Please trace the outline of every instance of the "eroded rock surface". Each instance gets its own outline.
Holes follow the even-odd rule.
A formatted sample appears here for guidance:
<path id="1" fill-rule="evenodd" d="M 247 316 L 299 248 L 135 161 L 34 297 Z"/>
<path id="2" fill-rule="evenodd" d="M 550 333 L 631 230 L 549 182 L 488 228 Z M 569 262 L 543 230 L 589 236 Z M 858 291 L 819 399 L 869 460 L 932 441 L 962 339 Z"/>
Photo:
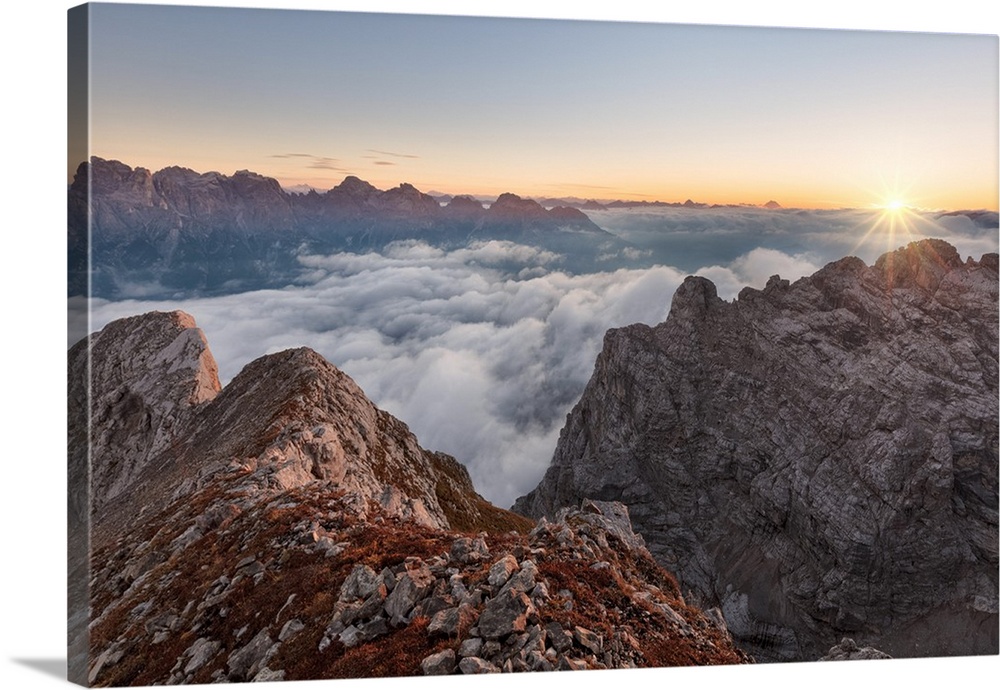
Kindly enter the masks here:
<path id="1" fill-rule="evenodd" d="M 70 350 L 70 433 L 80 435 L 77 462 L 86 463 L 86 424 L 89 404 L 90 489 L 93 508 L 97 510 L 137 482 L 143 471 L 163 457 L 168 449 L 185 431 L 198 409 L 215 397 L 221 389 L 216 364 L 203 334 L 190 315 L 177 311 L 169 313 L 159 312 L 118 320 L 88 338 Z"/>
<path id="2" fill-rule="evenodd" d="M 90 489 L 89 505 L 97 539 L 117 534 L 143 513 L 194 492 L 221 472 L 237 468 L 246 475 L 242 481 L 254 490 L 291 488 L 320 481 L 376 502 L 386 513 L 441 528 L 479 522 L 504 521 L 503 513 L 476 494 L 465 468 L 451 457 L 422 449 L 406 425 L 373 405 L 352 379 L 307 347 L 261 357 L 245 367 L 222 391 L 205 337 L 190 315 L 177 311 L 168 313 L 157 312 L 115 321 L 88 339 L 80 343 L 70 350 L 70 403 L 71 473 Z"/>
<path id="3" fill-rule="evenodd" d="M 675 572 L 695 602 L 721 608 L 732 635 L 760 660 L 816 659 L 846 635 L 898 657 L 997 653 L 998 263 L 996 253 L 965 261 L 943 240 L 925 240 L 886 254 L 870 267 L 857 258 L 842 259 L 793 284 L 774 276 L 763 290 L 745 288 L 733 303 L 720 300 L 711 281 L 689 276 L 675 294 L 668 319 L 658 326 L 635 325 L 609 331 L 584 396 L 566 420 L 551 466 L 539 486 L 516 503 L 515 510 L 537 518 L 589 497 L 623 502 L 656 560 Z"/>

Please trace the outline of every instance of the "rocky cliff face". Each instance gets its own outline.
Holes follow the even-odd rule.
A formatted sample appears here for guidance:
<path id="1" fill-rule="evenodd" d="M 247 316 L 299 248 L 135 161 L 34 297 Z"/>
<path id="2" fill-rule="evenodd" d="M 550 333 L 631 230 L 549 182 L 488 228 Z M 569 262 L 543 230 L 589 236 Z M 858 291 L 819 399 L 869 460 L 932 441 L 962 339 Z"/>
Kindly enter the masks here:
<path id="1" fill-rule="evenodd" d="M 184 434 L 197 409 L 214 398 L 220 390 L 216 364 L 203 335 L 190 316 L 181 312 L 151 314 L 116 321 L 86 341 L 82 341 L 70 351 L 70 380 L 72 384 L 70 417 L 85 422 L 89 411 L 91 457 L 98 461 L 90 463 L 90 489 L 95 512 L 133 486 L 147 469 L 156 464 Z M 86 458 L 86 443 L 82 436 L 79 445 L 81 459 Z M 75 428 L 85 432 L 85 424 L 76 424 Z"/>
<path id="2" fill-rule="evenodd" d="M 635 325 L 609 332 L 584 395 L 566 421 L 551 466 L 539 486 L 513 509 L 536 518 L 587 497 L 624 502 L 652 552 L 703 605 L 719 605 L 738 643 L 762 660 L 816 659 L 846 636 L 895 656 L 997 653 L 998 364 L 998 262 L 995 254 L 963 262 L 948 243 L 928 239 L 884 255 L 871 268 L 855 258 L 844 259 L 792 284 L 773 276 L 764 290 L 745 289 L 734 302 L 722 301 L 709 280 L 690 276 L 676 292 L 667 321 L 657 326 Z"/>
<path id="3" fill-rule="evenodd" d="M 70 619 L 70 678 L 87 685 L 124 685 L 593 668 L 747 662 L 747 656 L 735 649 L 718 612 L 706 614 L 686 604 L 672 576 L 654 563 L 621 504 L 587 502 L 539 524 L 491 505 L 476 493 L 463 466 L 451 457 L 422 449 L 404 424 L 374 406 L 350 378 L 309 349 L 289 350 L 257 359 L 221 390 L 205 338 L 188 314 L 150 313 L 114 322 L 70 350 L 70 432 L 71 506 Z"/>

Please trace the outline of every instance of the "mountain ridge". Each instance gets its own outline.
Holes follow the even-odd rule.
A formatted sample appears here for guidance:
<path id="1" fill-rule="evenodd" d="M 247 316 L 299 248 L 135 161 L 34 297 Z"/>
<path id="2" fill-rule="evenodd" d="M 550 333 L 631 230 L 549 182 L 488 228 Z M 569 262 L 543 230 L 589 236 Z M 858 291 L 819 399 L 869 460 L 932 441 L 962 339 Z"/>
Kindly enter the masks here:
<path id="1" fill-rule="evenodd" d="M 222 388 L 206 338 L 189 314 L 177 311 L 149 313 L 117 320 L 70 350 L 72 390 L 79 390 L 83 381 L 90 379 L 89 417 L 96 432 L 89 438 L 91 506 L 98 516 L 105 511 L 122 519 L 140 511 L 129 494 L 138 490 L 137 500 L 151 502 L 150 491 L 163 483 L 171 486 L 173 499 L 225 467 L 238 466 L 256 474 L 266 484 L 288 490 L 320 479 L 379 503 L 387 513 L 443 530 L 451 526 L 435 490 L 440 483 L 460 492 L 473 486 L 463 466 L 446 456 L 421 449 L 406 425 L 373 405 L 353 380 L 310 348 L 291 349 L 258 357 Z M 73 405 L 71 412 L 73 430 L 86 425 L 85 410 Z M 475 510 L 493 508 L 476 494 L 478 500 L 465 503 L 472 514 L 464 519 L 475 522 Z M 510 515 L 509 525 L 528 523 Z M 83 356 L 89 351 L 89 368 L 85 374 Z M 114 501 L 114 510 L 103 510 Z"/>
<path id="2" fill-rule="evenodd" d="M 70 295 L 87 294 L 111 298 L 140 295 L 220 294 L 292 284 L 302 274 L 299 255 L 378 251 L 395 241 L 415 239 L 446 248 L 463 247 L 473 241 L 507 240 L 571 254 L 581 267 L 597 266 L 607 252 L 628 244 L 594 224 L 581 210 L 565 207 L 547 209 L 534 201 L 506 192 L 487 208 L 467 196 L 444 205 L 406 182 L 384 192 L 352 175 L 325 193 L 292 194 L 283 190 L 275 179 L 244 170 L 228 175 L 173 166 L 154 172 L 95 157 L 81 164 L 68 191 Z"/>
<path id="3" fill-rule="evenodd" d="M 752 661 L 734 647 L 718 613 L 701 611 L 685 603 L 672 576 L 654 563 L 621 505 L 590 500 L 539 523 L 495 507 L 477 494 L 461 462 L 422 448 L 404 423 L 375 407 L 349 377 L 308 347 L 286 350 L 256 358 L 222 388 L 206 338 L 189 314 L 177 311 L 147 313 L 114 321 L 69 351 L 70 584 L 69 601 L 69 679 L 85 685 L 136 685 L 611 668 Z"/>

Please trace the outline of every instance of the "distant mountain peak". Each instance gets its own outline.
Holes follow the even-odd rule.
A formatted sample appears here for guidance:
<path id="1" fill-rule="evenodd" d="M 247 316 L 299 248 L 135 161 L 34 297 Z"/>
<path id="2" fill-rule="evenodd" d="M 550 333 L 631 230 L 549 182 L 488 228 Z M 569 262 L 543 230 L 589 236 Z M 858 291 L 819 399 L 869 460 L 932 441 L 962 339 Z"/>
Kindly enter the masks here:
<path id="1" fill-rule="evenodd" d="M 341 183 L 330 190 L 330 193 L 344 193 L 353 196 L 369 196 L 378 192 L 379 190 L 369 183 L 353 175 L 347 175 Z"/>

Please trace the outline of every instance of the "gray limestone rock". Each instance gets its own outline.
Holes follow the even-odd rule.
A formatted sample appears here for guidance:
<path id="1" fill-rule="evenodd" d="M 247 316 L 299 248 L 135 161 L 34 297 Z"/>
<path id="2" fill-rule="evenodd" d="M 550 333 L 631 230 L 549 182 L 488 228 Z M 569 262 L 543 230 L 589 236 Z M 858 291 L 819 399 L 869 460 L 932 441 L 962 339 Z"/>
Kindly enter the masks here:
<path id="1" fill-rule="evenodd" d="M 165 452 L 201 406 L 215 398 L 221 389 L 216 364 L 203 333 L 187 313 L 176 311 L 150 313 L 113 322 L 77 345 L 70 354 L 71 362 L 77 357 L 84 357 L 89 343 L 89 373 L 82 365 L 71 364 L 71 385 L 89 385 L 89 423 L 95 432 L 90 439 L 91 462 L 89 484 L 95 512 L 110 500 L 128 490 L 146 469 Z M 71 407 L 75 399 L 71 395 L 70 434 L 74 434 L 74 422 L 88 422 L 76 415 L 86 415 L 86 408 L 76 411 Z M 79 366 L 81 371 L 72 371 L 73 366 Z"/>
<path id="2" fill-rule="evenodd" d="M 488 639 L 497 639 L 505 636 L 513 632 L 524 632 L 528 617 L 536 611 L 531 601 L 524 593 L 508 590 L 487 601 L 477 624 L 480 635 Z"/>
<path id="3" fill-rule="evenodd" d="M 512 554 L 507 554 L 491 566 L 488 577 L 489 584 L 494 587 L 500 587 L 505 584 L 510 576 L 518 570 L 519 566 L 516 558 Z"/>
<path id="4" fill-rule="evenodd" d="M 347 648 L 355 646 L 365 640 L 362 631 L 356 626 L 350 625 L 339 633 L 338 640 Z"/>
<path id="5" fill-rule="evenodd" d="M 462 674 L 471 674 L 498 673 L 500 670 L 496 666 L 481 658 L 477 657 L 465 657 L 459 662 L 458 666 Z"/>
<path id="6" fill-rule="evenodd" d="M 562 626 L 558 622 L 552 621 L 546 625 L 545 629 L 547 641 L 555 651 L 560 653 L 564 653 L 571 649 L 573 642 L 572 634 L 566 632 Z"/>
<path id="7" fill-rule="evenodd" d="M 339 600 L 347 602 L 366 598 L 377 589 L 380 585 L 384 586 L 380 577 L 370 567 L 358 563 L 352 570 L 340 588 Z"/>
<path id="8" fill-rule="evenodd" d="M 556 666 L 557 670 L 563 671 L 568 670 L 587 670 L 587 663 L 581 659 L 574 659 L 563 656 L 565 657 L 560 657 Z"/>
<path id="9" fill-rule="evenodd" d="M 432 591 L 435 581 L 434 577 L 424 566 L 423 568 L 409 571 L 403 574 L 392 591 L 385 600 L 385 611 L 389 615 L 392 625 L 401 625 L 409 622 L 408 616 L 415 606 Z"/>
<path id="10" fill-rule="evenodd" d="M 627 505 L 616 501 L 601 501 L 586 499 L 582 502 L 579 519 L 590 524 L 598 527 L 617 538 L 630 547 L 635 548 L 643 548 L 645 544 L 642 537 L 634 532 Z"/>
<path id="11" fill-rule="evenodd" d="M 248 644 L 232 652 L 229 656 L 227 662 L 228 676 L 229 680 L 238 682 L 250 680 L 265 666 L 267 662 L 277 649 L 277 644 L 271 638 L 266 627 L 257 633 Z"/>
<path id="12" fill-rule="evenodd" d="M 473 638 L 468 638 L 461 643 L 457 652 L 459 657 L 476 657 L 480 655 L 484 642 L 482 638 L 472 637 Z"/>
<path id="13" fill-rule="evenodd" d="M 285 678 L 285 670 L 272 670 L 264 666 L 253 678 L 252 682 L 264 682 L 283 681 Z"/>
<path id="14" fill-rule="evenodd" d="M 475 619 L 475 611 L 470 605 L 465 605 L 440 610 L 432 616 L 428 625 L 428 633 L 449 636 L 455 636 L 463 629 L 468 627 Z"/>
<path id="15" fill-rule="evenodd" d="M 184 654 L 189 659 L 183 668 L 183 675 L 192 674 L 218 653 L 222 645 L 218 641 L 210 640 L 206 638 L 198 638 Z"/>
<path id="16" fill-rule="evenodd" d="M 445 675 L 453 673 L 456 667 L 456 657 L 455 650 L 451 649 L 446 649 L 442 651 L 428 656 L 421 661 L 421 669 L 424 675 Z"/>
<path id="17" fill-rule="evenodd" d="M 284 624 L 278 636 L 279 642 L 283 642 L 292 637 L 305 628 L 305 624 L 298 619 L 291 619 Z"/>
<path id="18" fill-rule="evenodd" d="M 602 655 L 604 646 L 603 641 L 603 637 L 599 634 L 580 626 L 575 626 L 573 632 L 573 640 L 580 646 L 594 655 Z"/>
<path id="19" fill-rule="evenodd" d="M 428 617 L 433 619 L 439 613 L 447 609 L 453 608 L 455 603 L 451 597 L 447 595 L 445 596 L 430 596 L 424 599 L 414 607 L 414 616 Z"/>
<path id="20" fill-rule="evenodd" d="M 101 672 L 105 667 L 112 666 L 119 662 L 123 656 L 123 652 L 114 646 L 104 651 L 100 656 L 98 656 L 88 674 L 88 683 L 94 683 L 95 679 L 98 678 Z M 193 653 L 193 650 L 202 648 L 197 646 L 197 640 L 194 646 L 185 653 Z"/>
<path id="21" fill-rule="evenodd" d="M 460 563 L 466 564 L 475 563 L 484 560 L 489 557 L 489 551 L 486 543 L 483 538 L 460 537 L 453 542 L 449 554 L 451 559 Z"/>
<path id="22" fill-rule="evenodd" d="M 519 565 L 520 569 L 508 579 L 501 589 L 501 592 L 508 590 L 527 593 L 532 591 L 536 585 L 536 575 L 538 571 L 537 567 L 534 562 L 526 560 Z"/>

